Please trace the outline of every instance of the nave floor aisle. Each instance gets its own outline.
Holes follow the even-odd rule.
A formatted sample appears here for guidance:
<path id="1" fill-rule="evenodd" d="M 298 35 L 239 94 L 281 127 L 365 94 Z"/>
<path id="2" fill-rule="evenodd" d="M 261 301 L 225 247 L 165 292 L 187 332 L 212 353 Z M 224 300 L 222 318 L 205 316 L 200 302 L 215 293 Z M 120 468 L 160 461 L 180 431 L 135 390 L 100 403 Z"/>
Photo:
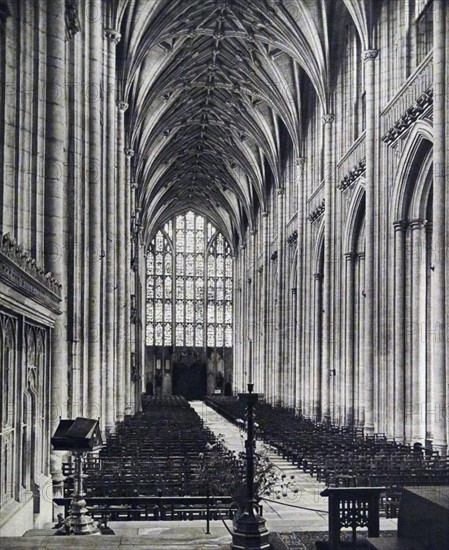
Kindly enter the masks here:
<path id="1" fill-rule="evenodd" d="M 281 532 L 328 531 L 328 499 L 320 496 L 320 492 L 325 488 L 324 484 L 319 482 L 309 474 L 301 471 L 296 467 L 273 452 L 269 452 L 268 457 L 286 476 L 295 475 L 294 485 L 300 490 L 297 494 L 291 494 L 275 503 L 263 502 L 263 514 L 266 520 L 269 531 Z M 245 432 L 241 432 L 236 426 L 224 418 L 214 410 L 201 401 L 192 401 L 191 405 L 201 417 L 206 425 L 217 435 L 222 433 L 226 445 L 229 449 L 239 452 L 244 451 L 244 440 L 246 436 Z M 397 520 L 380 517 L 380 530 L 397 530 Z M 291 506 L 297 506 L 302 508 L 295 508 Z"/>
<path id="2" fill-rule="evenodd" d="M 318 482 L 308 474 L 304 474 L 291 464 L 273 452 L 268 452 L 268 456 L 278 469 L 288 476 L 295 475 L 295 485 L 300 491 L 296 494 L 291 494 L 275 503 L 263 502 L 263 514 L 267 522 L 267 526 L 270 531 L 326 531 L 328 526 L 327 500 L 319 495 L 324 488 L 324 484 Z M 195 401 L 190 403 L 205 423 L 216 435 L 222 434 L 227 448 L 240 453 L 244 450 L 244 441 L 246 434 L 203 402 Z M 285 506 L 281 503 L 296 506 L 300 506 L 307 509 Z M 256 449 L 260 448 L 261 442 L 257 442 Z"/>

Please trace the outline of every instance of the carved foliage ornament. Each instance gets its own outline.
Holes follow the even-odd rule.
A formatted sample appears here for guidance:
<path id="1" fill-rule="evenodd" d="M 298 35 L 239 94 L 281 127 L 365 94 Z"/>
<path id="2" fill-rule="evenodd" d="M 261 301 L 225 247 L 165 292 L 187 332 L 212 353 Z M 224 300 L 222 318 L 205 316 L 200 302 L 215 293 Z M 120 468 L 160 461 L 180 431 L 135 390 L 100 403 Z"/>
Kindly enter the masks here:
<path id="1" fill-rule="evenodd" d="M 386 133 L 382 138 L 384 142 L 391 146 L 417 119 L 421 117 L 426 110 L 433 104 L 433 90 L 426 90 L 418 99 L 414 105 L 408 108 L 405 112 Z"/>
<path id="2" fill-rule="evenodd" d="M 297 230 L 294 230 L 287 239 L 288 244 L 291 246 L 292 246 L 296 243 L 298 238 L 298 234 Z"/>
<path id="3" fill-rule="evenodd" d="M 325 200 L 323 199 L 321 203 L 314 209 L 308 217 L 308 220 L 313 223 L 314 222 L 320 218 L 323 214 L 325 210 Z"/>
<path id="4" fill-rule="evenodd" d="M 358 162 L 340 182 L 337 186 L 339 190 L 343 191 L 350 187 L 357 179 L 360 176 L 366 171 L 366 162 L 365 158 Z"/>
<path id="5" fill-rule="evenodd" d="M 8 234 L 4 235 L 0 234 L 0 281 L 4 282 L 7 286 L 19 292 L 23 295 L 31 298 L 35 301 L 44 305 L 54 312 L 59 313 L 59 303 L 61 300 L 61 285 L 53 276 L 51 272 L 46 272 L 36 264 L 36 261 Z"/>

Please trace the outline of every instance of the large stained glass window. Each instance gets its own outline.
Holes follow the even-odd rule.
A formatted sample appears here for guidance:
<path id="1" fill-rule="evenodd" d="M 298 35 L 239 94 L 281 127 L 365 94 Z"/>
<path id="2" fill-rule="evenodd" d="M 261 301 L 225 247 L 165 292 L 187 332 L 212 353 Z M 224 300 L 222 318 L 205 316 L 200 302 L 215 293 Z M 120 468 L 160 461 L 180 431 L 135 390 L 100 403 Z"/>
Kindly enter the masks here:
<path id="1" fill-rule="evenodd" d="M 232 272 L 233 266 L 230 246 L 219 231 L 203 217 L 190 211 L 178 216 L 167 224 L 157 233 L 150 246 L 147 257 L 147 345 L 161 346 L 212 347 L 232 347 Z"/>

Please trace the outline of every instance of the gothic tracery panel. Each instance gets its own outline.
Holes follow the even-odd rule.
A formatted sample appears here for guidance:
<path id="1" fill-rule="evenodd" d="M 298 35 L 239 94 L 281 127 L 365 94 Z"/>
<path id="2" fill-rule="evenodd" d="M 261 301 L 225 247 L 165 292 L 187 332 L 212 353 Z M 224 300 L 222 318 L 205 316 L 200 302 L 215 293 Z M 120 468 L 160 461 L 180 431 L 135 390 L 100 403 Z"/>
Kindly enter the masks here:
<path id="1" fill-rule="evenodd" d="M 16 476 L 15 460 L 16 435 L 15 398 L 17 390 L 17 319 L 6 314 L 0 313 L 0 370 L 2 393 L 0 445 L 1 460 L 0 495 L 0 506 L 14 498 L 14 491 Z"/>
<path id="2" fill-rule="evenodd" d="M 178 216 L 157 233 L 150 246 L 147 263 L 147 345 L 161 346 L 214 347 L 232 347 L 232 274 L 233 264 L 230 246 L 219 231 L 203 217 L 190 211 Z"/>

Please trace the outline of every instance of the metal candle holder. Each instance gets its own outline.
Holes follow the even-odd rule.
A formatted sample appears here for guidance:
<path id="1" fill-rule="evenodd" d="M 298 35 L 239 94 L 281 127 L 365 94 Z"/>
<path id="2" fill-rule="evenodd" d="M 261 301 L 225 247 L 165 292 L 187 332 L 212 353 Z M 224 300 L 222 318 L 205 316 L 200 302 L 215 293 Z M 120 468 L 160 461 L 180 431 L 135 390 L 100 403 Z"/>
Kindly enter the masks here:
<path id="1" fill-rule="evenodd" d="M 256 443 L 254 437 L 254 421 L 253 408 L 258 399 L 258 394 L 253 393 L 254 384 L 248 383 L 248 393 L 239 394 L 239 398 L 246 401 L 247 409 L 247 438 L 245 442 L 246 456 L 246 499 L 244 511 L 236 521 L 234 525 L 234 530 L 232 537 L 231 550 L 269 550 L 271 547 L 268 541 L 268 531 L 265 526 L 265 519 L 258 514 L 254 491 L 254 452 Z"/>

